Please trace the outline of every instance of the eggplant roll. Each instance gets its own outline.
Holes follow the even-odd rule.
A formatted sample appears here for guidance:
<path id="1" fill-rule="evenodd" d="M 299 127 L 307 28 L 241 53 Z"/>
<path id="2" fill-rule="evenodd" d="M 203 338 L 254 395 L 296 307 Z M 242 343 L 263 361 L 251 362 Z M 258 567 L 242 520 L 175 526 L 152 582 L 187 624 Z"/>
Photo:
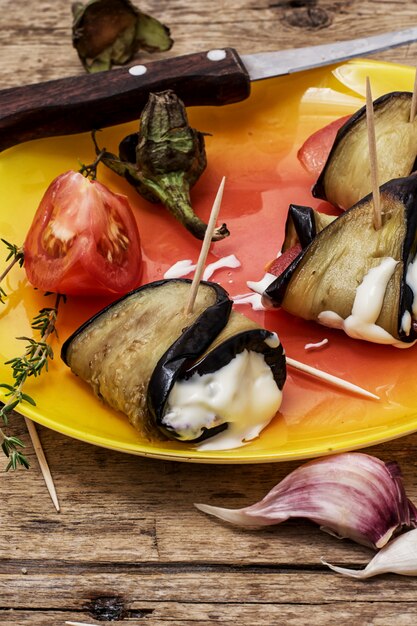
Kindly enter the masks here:
<path id="1" fill-rule="evenodd" d="M 382 227 L 376 231 L 373 225 L 373 203 L 371 193 L 319 232 L 308 246 L 304 248 L 290 266 L 265 290 L 264 301 L 267 306 L 281 307 L 294 315 L 332 327 L 342 329 L 349 335 L 356 338 L 401 347 L 408 347 L 416 341 L 417 335 L 414 322 L 417 318 L 417 262 L 416 258 L 417 200 L 417 173 L 406 178 L 390 181 L 381 187 Z"/>
<path id="2" fill-rule="evenodd" d="M 326 200 L 343 209 L 348 209 L 372 191 L 366 115 L 366 107 L 361 107 L 339 130 L 325 165 L 312 191 L 313 196 Z M 381 185 L 393 179 L 407 176 L 414 170 L 417 153 L 417 117 L 410 123 L 410 113 L 412 96 L 411 92 L 392 92 L 374 100 L 375 133 L 378 159 L 378 180 Z"/>
<path id="3" fill-rule="evenodd" d="M 61 356 L 74 373 L 91 385 L 95 394 L 111 407 L 126 414 L 134 427 L 149 439 L 170 438 L 194 443 L 224 432 L 239 446 L 244 439 L 253 438 L 272 419 L 279 407 L 286 373 L 284 352 L 276 334 L 262 328 L 244 316 L 232 310 L 232 302 L 223 288 L 214 283 L 201 282 L 192 313 L 185 314 L 185 306 L 190 290 L 190 280 L 174 279 L 151 283 L 131 292 L 94 316 L 73 333 L 64 343 Z M 269 393 L 272 401 L 262 414 L 258 413 Z"/>

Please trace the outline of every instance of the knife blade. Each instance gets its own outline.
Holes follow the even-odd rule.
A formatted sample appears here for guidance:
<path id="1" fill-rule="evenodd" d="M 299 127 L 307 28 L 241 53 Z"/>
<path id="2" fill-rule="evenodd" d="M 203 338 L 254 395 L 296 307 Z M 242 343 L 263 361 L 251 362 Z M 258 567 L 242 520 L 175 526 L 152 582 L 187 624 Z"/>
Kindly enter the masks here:
<path id="1" fill-rule="evenodd" d="M 404 30 L 384 33 L 374 36 L 339 42 L 300 48 L 247 55 L 240 55 L 252 81 L 263 79 L 273 76 L 293 73 L 319 67 L 351 59 L 378 51 L 378 52 L 416 41 L 417 26 Z"/>
<path id="2" fill-rule="evenodd" d="M 0 90 L 0 151 L 12 146 L 32 139 L 76 133 L 97 129 L 138 119 L 150 92 L 173 89 L 187 106 L 230 104 L 250 97 L 250 82 L 331 64 L 413 42 L 417 40 L 417 26 L 405 30 L 386 33 L 370 37 L 309 47 L 239 56 L 236 50 L 230 48 L 194 53 L 101 73 L 61 78 L 50 81 Z"/>

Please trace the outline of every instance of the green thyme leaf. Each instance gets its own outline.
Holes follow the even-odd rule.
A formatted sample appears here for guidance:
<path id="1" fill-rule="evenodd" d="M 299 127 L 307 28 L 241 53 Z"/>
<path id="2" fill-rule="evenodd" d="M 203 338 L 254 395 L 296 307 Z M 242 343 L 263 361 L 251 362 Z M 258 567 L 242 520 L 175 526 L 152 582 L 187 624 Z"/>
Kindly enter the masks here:
<path id="1" fill-rule="evenodd" d="M 25 351 L 22 356 L 9 359 L 5 364 L 10 365 L 14 382 L 12 385 L 5 383 L 0 383 L 0 387 L 7 391 L 6 395 L 11 399 L 0 408 L 0 418 L 7 427 L 9 416 L 18 405 L 23 402 L 36 406 L 35 400 L 29 395 L 22 391 L 23 385 L 30 376 L 37 377 L 44 371 L 48 371 L 49 361 L 53 359 L 54 354 L 51 346 L 48 342 L 49 337 L 56 332 L 56 323 L 58 307 L 62 296 L 57 294 L 54 307 L 46 307 L 40 310 L 38 314 L 32 319 L 32 328 L 40 333 L 40 339 L 24 336 L 16 338 L 26 342 Z M 18 448 L 24 447 L 23 442 L 17 438 L 6 434 L 0 428 L 0 435 L 1 447 L 4 453 L 9 460 L 6 470 L 15 469 L 19 466 L 29 469 L 29 463 L 25 456 Z"/>

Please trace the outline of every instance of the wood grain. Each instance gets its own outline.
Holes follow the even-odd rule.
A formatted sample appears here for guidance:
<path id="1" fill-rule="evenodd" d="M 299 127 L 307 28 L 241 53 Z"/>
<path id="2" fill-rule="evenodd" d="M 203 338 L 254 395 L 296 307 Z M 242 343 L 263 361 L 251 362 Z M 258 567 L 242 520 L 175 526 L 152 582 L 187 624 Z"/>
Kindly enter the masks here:
<path id="1" fill-rule="evenodd" d="M 322 0 L 242 1 L 224 2 L 220 0 L 213 0 L 209 3 L 197 0 L 191 4 L 174 0 L 164 3 L 153 1 L 139 3 L 142 10 L 153 15 L 169 26 L 175 43 L 169 52 L 152 55 L 140 51 L 136 56 L 136 61 L 170 57 L 206 49 L 222 47 L 234 47 L 242 54 L 251 52 L 317 44 L 375 34 L 388 30 L 397 30 L 409 27 L 416 20 L 414 3 L 389 0 L 349 0 L 338 2 Z M 85 73 L 71 42 L 71 1 L 62 0 L 31 0 L 27 3 L 17 3 L 13 0 L 0 0 L 2 27 L 0 34 L 0 74 L 3 88 Z M 417 44 L 374 55 L 375 57 L 414 64 L 416 58 Z"/>
<path id="2" fill-rule="evenodd" d="M 14 609 L 5 624 L 61 624 L 66 619 L 90 622 L 100 621 L 103 610 L 114 617 L 121 614 L 125 623 L 140 624 L 145 615 L 148 624 L 197 622 L 203 624 L 217 619 L 224 623 L 238 619 L 242 624 L 269 623 L 273 619 L 286 619 L 285 623 L 306 624 L 307 615 L 316 624 L 327 624 L 332 615 L 340 615 L 338 623 L 371 624 L 376 611 L 380 617 L 377 624 L 392 625 L 393 616 L 414 616 L 417 580 L 386 575 L 366 582 L 346 580 L 333 574 L 320 564 L 321 555 L 333 562 L 361 568 L 372 555 L 372 551 L 347 541 L 338 541 L 307 522 L 293 521 L 278 527 L 255 531 L 243 531 L 209 518 L 194 509 L 194 500 L 238 507 L 254 502 L 298 464 L 292 463 L 224 467 L 153 461 L 93 447 L 41 428 L 40 433 L 55 480 L 62 505 L 61 515 L 54 513 L 42 480 L 34 466 L 30 472 L 1 476 L 1 488 L 4 501 L 0 550 L 0 606 Z M 413 459 L 417 436 L 410 436 L 367 450 L 385 460 L 395 459 L 402 465 L 407 491 L 412 499 L 417 500 L 417 476 Z M 34 622 L 41 614 L 45 621 Z"/>
<path id="3" fill-rule="evenodd" d="M 337 541 L 310 523 L 295 521 L 261 531 L 242 531 L 203 515 L 192 506 L 195 501 L 238 507 L 254 502 L 299 464 L 293 463 L 236 466 L 194 465 L 145 459 L 104 450 L 65 437 L 43 428 L 38 429 L 54 479 L 63 511 L 55 514 L 30 447 L 31 471 L 0 475 L 2 539 L 0 543 L 0 623 L 6 626 L 58 626 L 69 620 L 85 622 L 141 625 L 238 624 L 242 626 L 281 624 L 294 626 L 338 624 L 388 626 L 408 626 L 416 620 L 417 579 L 385 575 L 365 582 L 345 580 L 320 565 L 321 556 L 332 562 L 359 568 L 364 565 L 373 553 L 348 541 Z M 176 44 L 164 55 L 137 54 L 137 61 L 189 53 L 203 49 L 230 46 L 244 53 L 308 45 L 405 28 L 417 22 L 415 3 L 383 0 L 347 1 L 308 0 L 204 2 L 183 3 L 176 0 L 164 3 L 148 0 L 140 3 L 140 8 L 168 24 Z M 2 27 L 0 31 L 0 87 L 9 87 L 84 73 L 71 42 L 70 1 L 58 0 L 29 1 L 0 0 Z M 368 449 L 383 460 L 396 460 L 401 466 L 408 495 L 417 503 L 417 434 Z M 416 65 L 417 43 L 374 56 Z M 16 431 L 30 446 L 21 417 L 14 416 Z"/>

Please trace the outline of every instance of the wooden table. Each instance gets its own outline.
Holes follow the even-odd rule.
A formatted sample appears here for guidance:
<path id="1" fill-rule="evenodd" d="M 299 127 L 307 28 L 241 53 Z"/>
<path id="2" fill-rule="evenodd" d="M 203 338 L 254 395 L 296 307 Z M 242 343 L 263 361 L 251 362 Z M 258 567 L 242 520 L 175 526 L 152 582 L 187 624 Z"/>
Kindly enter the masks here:
<path id="1" fill-rule="evenodd" d="M 140 458 L 99 449 L 39 427 L 40 434 L 56 484 L 62 511 L 55 514 L 32 450 L 28 453 L 33 466 L 29 472 L 1 474 L 0 623 L 6 625 L 58 626 L 69 620 L 97 624 L 107 621 L 138 626 L 204 624 L 327 625 L 331 624 L 407 626 L 417 619 L 417 579 L 385 575 L 362 583 L 341 578 L 320 565 L 320 557 L 358 567 L 369 561 L 372 552 L 347 541 L 338 542 L 307 522 L 291 522 L 279 527 L 253 532 L 240 530 L 207 518 L 193 507 L 194 501 L 223 503 L 233 508 L 253 502 L 296 467 L 297 463 L 239 466 L 193 465 Z M 166 56 L 222 46 L 235 46 L 243 53 L 312 44 L 404 28 L 417 23 L 416 4 L 397 0 L 356 0 L 337 2 L 309 0 L 270 2 L 176 1 L 163 3 L 150 0 L 141 2 L 140 7 L 170 25 L 176 46 Z M 0 1 L 1 23 L 0 86 L 6 87 L 83 72 L 70 40 L 70 2 L 63 0 Z M 417 503 L 416 434 L 372 448 L 370 452 L 385 460 L 394 459 L 401 464 L 409 497 Z M 417 44 L 374 55 L 378 58 L 416 64 Z M 16 433 L 28 439 L 21 417 L 15 415 Z"/>

